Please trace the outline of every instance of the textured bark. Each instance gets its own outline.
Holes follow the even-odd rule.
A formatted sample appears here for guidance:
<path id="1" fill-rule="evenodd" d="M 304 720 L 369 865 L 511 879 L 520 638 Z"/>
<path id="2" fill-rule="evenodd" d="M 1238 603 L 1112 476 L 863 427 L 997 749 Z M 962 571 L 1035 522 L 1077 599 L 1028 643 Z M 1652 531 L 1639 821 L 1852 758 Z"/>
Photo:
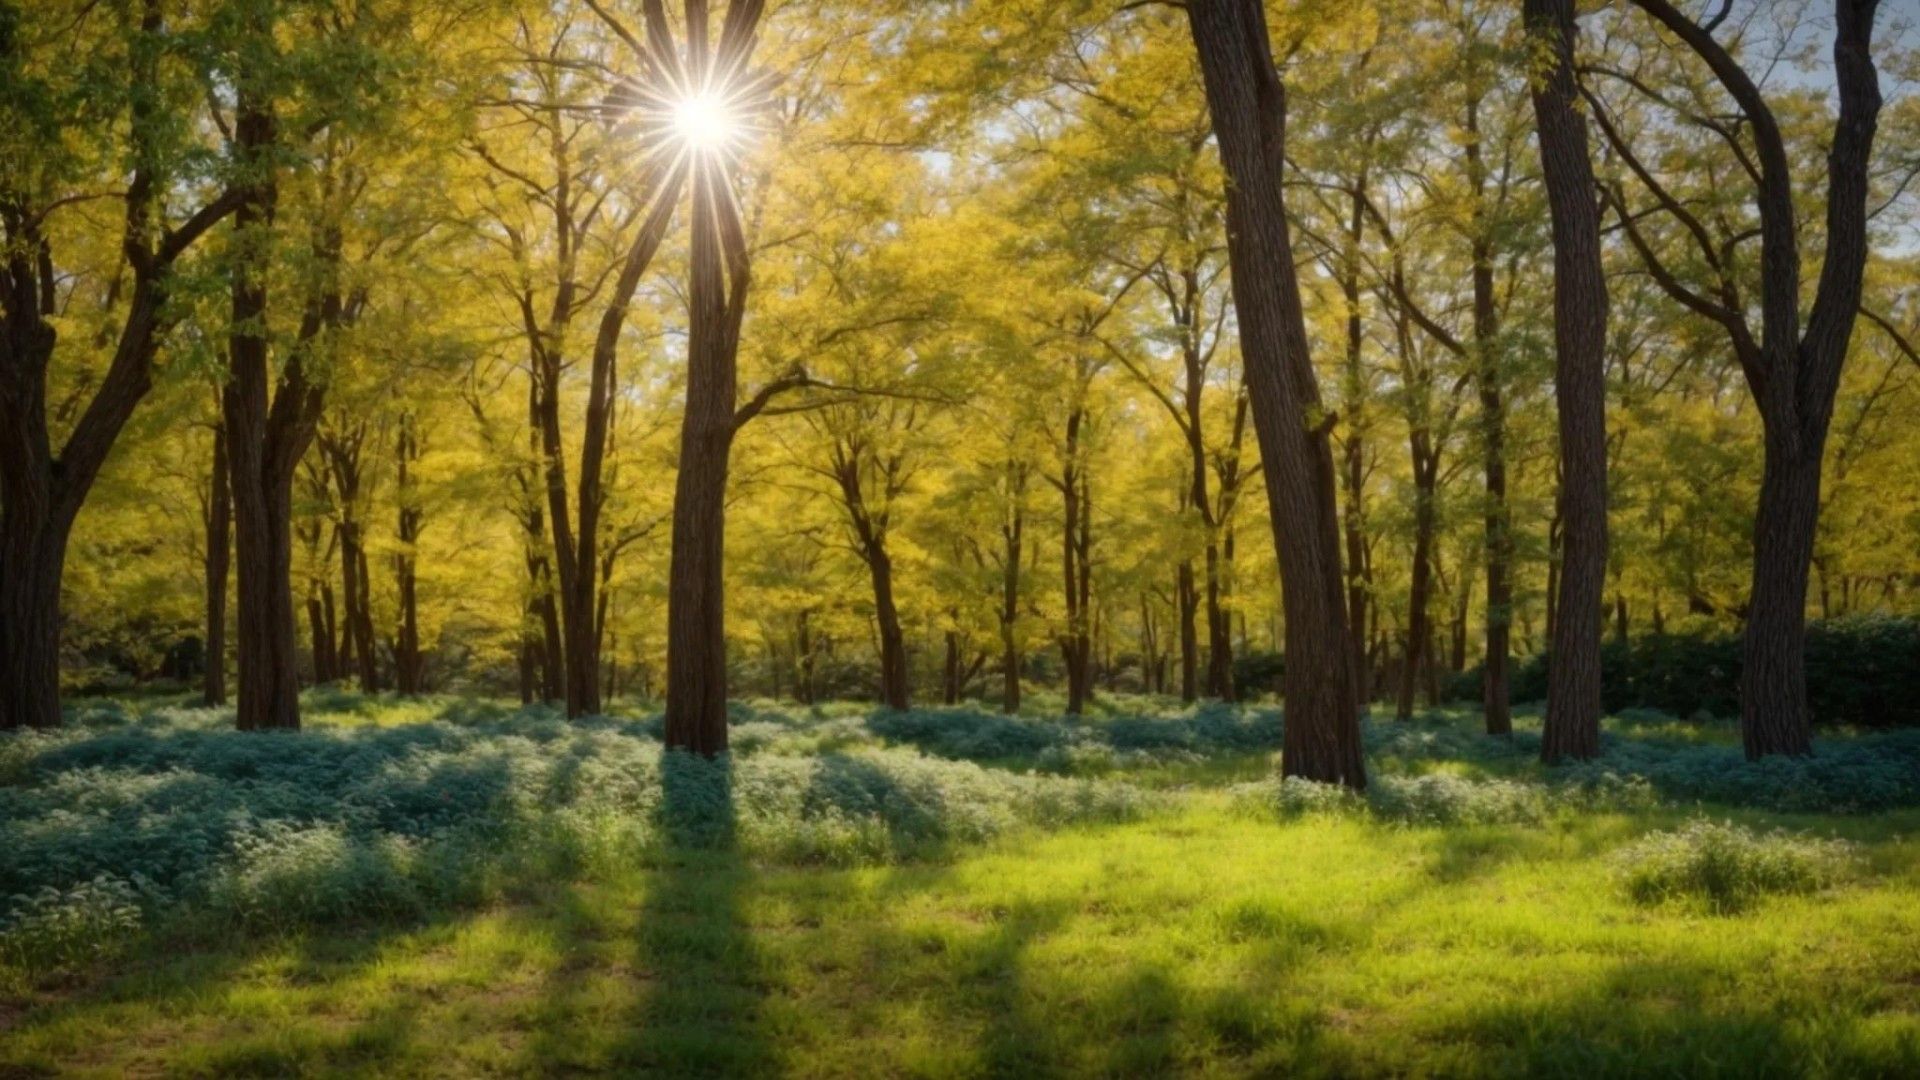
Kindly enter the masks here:
<path id="1" fill-rule="evenodd" d="M 206 546 L 204 554 L 205 610 L 204 614 L 206 666 L 203 679 L 202 701 L 208 708 L 226 705 L 226 647 L 227 593 L 230 574 L 232 500 L 224 429 L 215 426 L 205 527 Z"/>
<path id="2" fill-rule="evenodd" d="M 737 219 L 721 217 L 733 213 L 727 178 L 718 162 L 705 161 L 696 170 L 693 187 L 692 250 L 687 386 L 673 514 L 668 612 L 668 690 L 665 724 L 665 746 L 711 756 L 727 750 L 726 671 L 723 574 L 725 498 L 730 450 L 735 431 L 748 417 L 739 414 L 737 404 L 737 350 L 750 274 L 748 257 Z M 731 4 L 727 15 L 731 29 L 736 11 Z"/>
<path id="3" fill-rule="evenodd" d="M 236 256 L 232 268 L 228 379 L 223 391 L 223 422 L 227 434 L 234 509 L 239 618 L 237 624 L 238 696 L 236 722 L 241 730 L 298 729 L 299 718 L 295 616 L 291 585 L 292 483 L 297 464 L 311 442 L 324 397 L 324 388 L 306 380 L 305 353 L 343 317 L 341 298 L 328 272 L 310 295 L 296 337 L 271 397 L 264 264 L 277 196 L 273 168 L 267 164 L 278 137 L 275 117 L 243 84 L 235 121 L 236 142 L 253 175 L 234 218 Z M 318 254 L 323 265 L 338 265 L 338 232 L 323 229 Z"/>
<path id="4" fill-rule="evenodd" d="M 1561 483 L 1557 510 L 1563 539 L 1551 633 L 1548 699 L 1541 753 L 1544 762 L 1592 758 L 1598 754 L 1601 710 L 1600 652 L 1608 539 L 1605 406 L 1605 358 L 1608 300 L 1601 256 L 1598 212 L 1585 121 L 1579 110 L 1573 64 L 1576 29 L 1574 0 L 1524 0 L 1527 35 L 1553 59 L 1549 70 L 1533 80 L 1532 94 L 1555 253 L 1556 404 L 1558 412 Z"/>
<path id="5" fill-rule="evenodd" d="M 1285 91 L 1272 60 L 1264 12 L 1260 0 L 1191 0 L 1186 10 L 1202 68 L 1211 117 L 1228 180 L 1228 230 L 1234 294 L 1255 431 L 1258 438 L 1281 574 L 1286 626 L 1283 773 L 1363 789 L 1366 781 L 1359 733 L 1356 665 L 1347 631 L 1329 430 L 1311 360 L 1284 206 Z"/>

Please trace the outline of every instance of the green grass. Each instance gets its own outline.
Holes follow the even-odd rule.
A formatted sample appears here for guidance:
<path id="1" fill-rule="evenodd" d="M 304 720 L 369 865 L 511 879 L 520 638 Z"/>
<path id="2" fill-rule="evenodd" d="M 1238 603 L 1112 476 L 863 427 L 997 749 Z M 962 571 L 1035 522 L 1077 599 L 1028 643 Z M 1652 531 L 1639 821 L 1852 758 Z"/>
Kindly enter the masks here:
<path id="1" fill-rule="evenodd" d="M 1236 752 L 1128 767 L 1125 777 L 1173 800 L 1134 822 L 1024 823 L 984 841 L 921 852 L 906 861 L 839 868 L 731 847 L 655 844 L 577 872 L 512 875 L 483 905 L 379 924 L 352 921 L 271 934 L 184 923 L 90 963 L 17 974 L 0 1001 L 0 1075 L 559 1075 L 585 1073 L 1003 1076 L 1090 1075 L 1911 1075 L 1920 1069 L 1920 838 L 1920 808 L 1840 815 L 1782 814 L 1723 804 L 1704 809 L 1769 835 L 1774 828 L 1847 838 L 1858 853 L 1859 869 L 1818 892 L 1766 896 L 1732 914 L 1683 903 L 1637 903 L 1619 877 L 1618 853 L 1655 831 L 1682 828 L 1703 810 L 1674 800 L 1629 812 L 1555 813 L 1542 823 L 1410 827 L 1362 812 L 1283 817 L 1224 788 L 1270 769 L 1259 756 Z M 1400 744 L 1375 770 L 1538 777 L 1519 754 L 1463 762 Z M 1428 722 L 1470 747 L 1470 716 Z"/>

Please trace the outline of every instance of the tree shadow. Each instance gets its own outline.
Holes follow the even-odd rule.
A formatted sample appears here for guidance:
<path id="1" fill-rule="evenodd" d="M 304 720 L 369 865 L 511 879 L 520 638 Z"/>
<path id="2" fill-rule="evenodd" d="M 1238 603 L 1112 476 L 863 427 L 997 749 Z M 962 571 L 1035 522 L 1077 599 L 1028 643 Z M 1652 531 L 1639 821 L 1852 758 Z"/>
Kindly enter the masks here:
<path id="1" fill-rule="evenodd" d="M 779 1055 L 762 1028 L 763 1002 L 770 990 L 747 921 L 746 903 L 754 876 L 739 849 L 731 760 L 725 755 L 710 759 L 672 750 L 661 758 L 662 796 L 656 816 L 658 844 L 636 932 L 636 983 L 641 989 L 629 1034 L 613 1048 L 612 1063 L 616 1068 L 655 1071 L 665 1076 L 762 1075 L 778 1071 Z"/>

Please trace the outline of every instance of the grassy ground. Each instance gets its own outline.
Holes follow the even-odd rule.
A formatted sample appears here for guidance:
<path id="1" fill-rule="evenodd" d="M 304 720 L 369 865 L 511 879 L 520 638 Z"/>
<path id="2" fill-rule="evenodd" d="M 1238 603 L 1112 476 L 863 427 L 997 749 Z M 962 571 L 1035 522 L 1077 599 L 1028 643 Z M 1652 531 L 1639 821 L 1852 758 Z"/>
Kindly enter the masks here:
<path id="1" fill-rule="evenodd" d="M 518 876 L 479 909 L 442 909 L 418 919 L 146 938 L 105 960 L 20 975 L 0 1003 L 0 1075 L 488 1075 L 575 1073 L 1000 1076 L 1202 1074 L 1915 1075 L 1920 1061 L 1920 810 L 1788 816 L 1735 806 L 1652 805 L 1503 824 L 1420 826 L 1352 813 L 1287 818 L 1251 809 L 1224 785 L 1268 771 L 1263 754 L 1227 750 L 1121 766 L 1128 779 L 1167 797 L 1140 821 L 1018 826 L 986 839 L 895 862 L 851 867 L 805 865 L 724 844 L 660 845 L 585 873 Z M 1621 891 L 1614 853 L 1641 835 L 1706 813 L 1754 825 L 1837 834 L 1857 842 L 1861 865 L 1840 885 L 1811 894 L 1776 896 L 1733 916 L 1682 903 L 1640 907 Z M 1376 753 L 1376 771 L 1533 774 L 1530 765 L 1422 756 L 1403 747 Z M 1681 745 L 1722 736 L 1623 722 L 1615 736 Z M 1471 717 L 1430 724 L 1466 739 Z"/>

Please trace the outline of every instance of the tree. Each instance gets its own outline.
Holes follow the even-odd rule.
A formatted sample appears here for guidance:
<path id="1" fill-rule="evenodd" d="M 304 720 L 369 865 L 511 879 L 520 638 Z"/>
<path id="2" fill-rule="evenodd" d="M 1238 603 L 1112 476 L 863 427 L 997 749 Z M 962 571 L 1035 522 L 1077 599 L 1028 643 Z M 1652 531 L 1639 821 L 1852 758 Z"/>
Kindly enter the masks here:
<path id="1" fill-rule="evenodd" d="M 1598 755 L 1601 709 L 1600 640 L 1607 559 L 1607 502 L 1606 373 L 1607 289 L 1602 264 L 1596 191 L 1574 72 L 1575 18 L 1573 0 L 1526 0 L 1523 19 L 1537 53 L 1532 89 L 1544 183 L 1552 216 L 1555 259 L 1556 396 L 1560 435 L 1559 517 L 1564 532 L 1541 758 L 1550 764 L 1565 758 L 1586 759 Z"/>
<path id="2" fill-rule="evenodd" d="M 1707 22 L 1698 22 L 1665 0 L 1634 0 L 1634 4 L 1703 63 L 1735 110 L 1736 121 L 1688 109 L 1683 119 L 1724 142 L 1751 183 L 1761 251 L 1757 303 L 1734 258 L 1751 233 L 1717 236 L 1636 152 L 1601 100 L 1590 93 L 1598 123 L 1610 146 L 1653 201 L 1656 212 L 1673 220 L 1697 263 L 1684 268 L 1626 203 L 1621 185 L 1611 195 L 1629 241 L 1652 275 L 1676 303 L 1723 328 L 1764 426 L 1762 479 L 1753 530 L 1754 555 L 1741 673 L 1742 742 L 1748 757 L 1811 754 L 1811 720 L 1807 709 L 1804 656 L 1806 599 L 1819 512 L 1823 460 L 1836 394 L 1861 300 L 1867 254 L 1867 202 L 1873 145 L 1882 101 L 1871 47 L 1877 0 L 1836 0 L 1833 54 L 1838 106 L 1827 163 L 1824 250 L 1818 284 L 1802 328 L 1801 256 L 1792 164 L 1780 122 L 1762 92 L 1733 51 L 1713 35 L 1730 10 L 1725 4 Z"/>
<path id="3" fill-rule="evenodd" d="M 172 194 L 198 186 L 187 161 L 192 146 L 175 142 L 184 124 L 174 112 L 179 80 L 195 78 L 162 63 L 178 53 L 160 0 L 145 0 L 127 28 L 101 26 L 111 14 L 82 4 L 73 19 L 45 19 L 26 26 L 12 4 L 0 5 L 0 106 L 20 118 L 6 127 L 5 166 L 0 168 L 0 221 L 5 259 L 4 289 L 0 289 L 0 729 L 59 724 L 60 585 L 73 523 L 120 432 L 151 387 L 155 354 L 178 316 L 169 303 L 179 264 L 206 234 L 241 205 L 238 185 L 213 194 L 176 225 L 169 225 L 164 210 Z M 106 297 L 106 307 L 125 311 L 111 356 L 84 404 L 73 402 L 78 418 L 56 451 L 49 425 L 48 373 L 60 341 L 52 319 L 58 309 L 58 260 L 50 230 L 56 213 L 91 199 L 91 185 L 103 174 L 116 175 L 120 160 L 132 161 L 131 177 L 122 194 L 124 225 L 119 254 L 133 278 L 123 298 L 117 286 Z M 107 108 L 126 114 L 125 140 L 96 161 L 80 158 L 63 143 L 63 115 L 96 89 L 64 79 L 93 70 L 73 59 L 96 47 L 123 55 L 128 82 Z M 58 37 L 34 37 L 31 28 L 62 26 Z M 108 115 L 96 122 L 117 129 Z"/>
<path id="4" fill-rule="evenodd" d="M 1283 179 L 1287 93 L 1273 61 L 1264 10 L 1258 0 L 1192 0 L 1186 8 L 1204 79 L 1211 118 L 1227 179 L 1227 219 L 1233 292 L 1254 424 L 1261 452 L 1281 574 L 1286 627 L 1284 774 L 1363 789 L 1366 781 L 1358 724 L 1358 678 L 1347 634 L 1330 443 L 1331 418 L 1324 413 L 1311 360 L 1286 217 Z"/>

